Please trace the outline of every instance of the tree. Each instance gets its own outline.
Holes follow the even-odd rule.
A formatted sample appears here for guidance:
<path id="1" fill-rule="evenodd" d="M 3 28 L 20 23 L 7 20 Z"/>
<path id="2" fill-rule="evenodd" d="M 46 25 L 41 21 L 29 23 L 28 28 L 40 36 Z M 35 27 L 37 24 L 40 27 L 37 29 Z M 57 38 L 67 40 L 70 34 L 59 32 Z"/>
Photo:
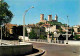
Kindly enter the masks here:
<path id="1" fill-rule="evenodd" d="M 73 40 L 74 36 L 72 35 L 67 39 L 72 40 Z"/>
<path id="2" fill-rule="evenodd" d="M 76 40 L 80 40 L 80 35 L 75 34 L 74 39 Z"/>
<path id="3" fill-rule="evenodd" d="M 32 30 L 29 34 L 29 38 L 32 39 L 37 39 L 37 35 L 34 31 L 33 28 Z"/>
<path id="4" fill-rule="evenodd" d="M 23 27 L 24 26 L 20 25 L 16 28 L 19 28 L 17 29 L 18 31 L 18 35 L 23 36 Z"/>
<path id="5" fill-rule="evenodd" d="M 47 20 L 46 17 L 45 20 Z"/>
<path id="6" fill-rule="evenodd" d="M 59 31 L 62 35 L 62 31 L 63 32 L 61 27 L 60 26 Z"/>
<path id="7" fill-rule="evenodd" d="M 71 33 L 73 35 L 74 30 L 72 26 Z"/>
<path id="8" fill-rule="evenodd" d="M 52 41 L 54 39 L 54 35 L 52 31 L 50 34 L 51 37 L 52 35 Z"/>
<path id="9" fill-rule="evenodd" d="M 45 23 L 41 22 L 40 21 L 39 25 L 43 25 Z"/>
<path id="10" fill-rule="evenodd" d="M 13 16 L 12 12 L 9 10 L 9 5 L 5 2 L 2 0 L 0 3 L 0 25 L 4 23 L 6 23 L 10 22 Z"/>
<path id="11" fill-rule="evenodd" d="M 12 36 L 13 39 L 17 40 L 18 38 L 18 27 L 14 26 L 13 25 L 12 31 L 13 35 Z"/>
<path id="12" fill-rule="evenodd" d="M 20 24 L 17 28 L 18 34 L 19 36 L 23 36 L 23 26 L 21 25 Z M 29 36 L 28 35 L 26 28 L 25 29 L 25 36 Z"/>
<path id="13" fill-rule="evenodd" d="M 60 40 L 65 40 L 65 36 L 64 38 L 61 34 L 58 38 Z"/>
<path id="14" fill-rule="evenodd" d="M 38 39 L 48 39 L 45 37 L 48 37 L 44 35 L 40 35 L 40 38 Z"/>
<path id="15" fill-rule="evenodd" d="M 25 31 L 25 36 L 28 36 L 28 33 L 26 28 Z"/>

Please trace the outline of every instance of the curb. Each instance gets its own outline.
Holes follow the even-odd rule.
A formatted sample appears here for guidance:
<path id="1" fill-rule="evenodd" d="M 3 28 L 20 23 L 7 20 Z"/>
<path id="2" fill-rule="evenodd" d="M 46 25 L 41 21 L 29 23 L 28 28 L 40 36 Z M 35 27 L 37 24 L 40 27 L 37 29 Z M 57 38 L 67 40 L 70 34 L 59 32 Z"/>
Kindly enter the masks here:
<path id="1" fill-rule="evenodd" d="M 39 52 L 34 54 L 28 55 L 25 56 L 40 56 L 44 54 L 45 52 L 45 50 L 38 48 L 34 48 L 39 50 Z M 41 51 L 41 52 L 40 53 L 40 51 Z"/>
<path id="2" fill-rule="evenodd" d="M 42 42 L 30 41 L 30 43 L 40 43 L 49 44 L 60 45 L 70 45 L 68 44 L 64 44 L 52 43 Z"/>

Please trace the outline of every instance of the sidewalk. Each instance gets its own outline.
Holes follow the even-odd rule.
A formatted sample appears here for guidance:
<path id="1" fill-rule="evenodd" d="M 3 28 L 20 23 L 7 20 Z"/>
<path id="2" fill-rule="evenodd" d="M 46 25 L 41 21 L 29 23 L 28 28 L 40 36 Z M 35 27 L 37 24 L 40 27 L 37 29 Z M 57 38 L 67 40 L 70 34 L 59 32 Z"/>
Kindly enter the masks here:
<path id="1" fill-rule="evenodd" d="M 65 45 L 76 46 L 80 46 L 80 44 L 68 44 L 70 43 L 66 44 L 54 43 L 42 42 L 32 41 L 28 41 L 31 42 L 39 43 L 50 44 L 61 45 Z"/>

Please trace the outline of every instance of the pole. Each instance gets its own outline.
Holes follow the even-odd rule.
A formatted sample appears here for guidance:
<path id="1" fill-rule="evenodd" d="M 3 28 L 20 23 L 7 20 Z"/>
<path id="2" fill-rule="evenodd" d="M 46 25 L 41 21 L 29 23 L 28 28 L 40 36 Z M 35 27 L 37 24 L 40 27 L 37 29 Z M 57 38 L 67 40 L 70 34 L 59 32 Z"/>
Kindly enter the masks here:
<path id="1" fill-rule="evenodd" d="M 67 25 L 66 37 L 66 44 L 68 44 L 68 26 L 69 20 L 67 15 L 68 22 Z"/>
<path id="2" fill-rule="evenodd" d="M 23 42 L 25 42 L 25 16 L 28 10 L 32 8 L 35 8 L 33 7 L 30 8 L 24 12 L 23 19 Z"/>
<path id="3" fill-rule="evenodd" d="M 1 46 L 2 44 L 2 25 L 1 27 Z"/>
<path id="4" fill-rule="evenodd" d="M 23 21 L 23 43 L 25 40 L 25 16 L 24 14 Z"/>
<path id="5" fill-rule="evenodd" d="M 25 42 L 25 16 L 28 10 L 26 10 L 23 16 L 23 42 Z"/>
<path id="6" fill-rule="evenodd" d="M 67 15 L 67 21 L 68 19 L 66 30 L 66 44 L 68 44 L 68 30 L 69 20 Z M 61 17 L 60 19 L 62 19 Z"/>
<path id="7" fill-rule="evenodd" d="M 1 46 L 2 44 L 2 25 L 1 27 Z M 0 0 L 1 4 L 1 9 L 2 7 L 2 0 Z"/>

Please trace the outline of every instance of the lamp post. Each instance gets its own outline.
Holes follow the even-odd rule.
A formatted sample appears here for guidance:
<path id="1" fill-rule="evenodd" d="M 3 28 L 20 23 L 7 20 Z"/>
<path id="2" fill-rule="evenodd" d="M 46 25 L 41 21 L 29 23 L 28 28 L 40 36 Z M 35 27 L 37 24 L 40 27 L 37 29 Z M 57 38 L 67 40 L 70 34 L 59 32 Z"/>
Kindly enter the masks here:
<path id="1" fill-rule="evenodd" d="M 67 26 L 66 37 L 66 44 L 68 44 L 68 28 L 69 20 L 67 15 L 67 19 L 68 21 Z"/>
<path id="2" fill-rule="evenodd" d="M 68 28 L 69 20 L 67 15 L 67 21 L 68 19 L 67 24 L 66 35 L 66 44 L 68 44 Z M 61 17 L 61 19 L 62 19 L 62 18 Z M 65 20 L 64 19 L 64 21 L 65 21 Z"/>
<path id="3" fill-rule="evenodd" d="M 32 7 L 28 9 L 24 12 L 23 19 L 23 43 L 25 40 L 25 16 L 29 9 L 30 11 L 31 8 L 35 8 L 33 6 Z"/>

